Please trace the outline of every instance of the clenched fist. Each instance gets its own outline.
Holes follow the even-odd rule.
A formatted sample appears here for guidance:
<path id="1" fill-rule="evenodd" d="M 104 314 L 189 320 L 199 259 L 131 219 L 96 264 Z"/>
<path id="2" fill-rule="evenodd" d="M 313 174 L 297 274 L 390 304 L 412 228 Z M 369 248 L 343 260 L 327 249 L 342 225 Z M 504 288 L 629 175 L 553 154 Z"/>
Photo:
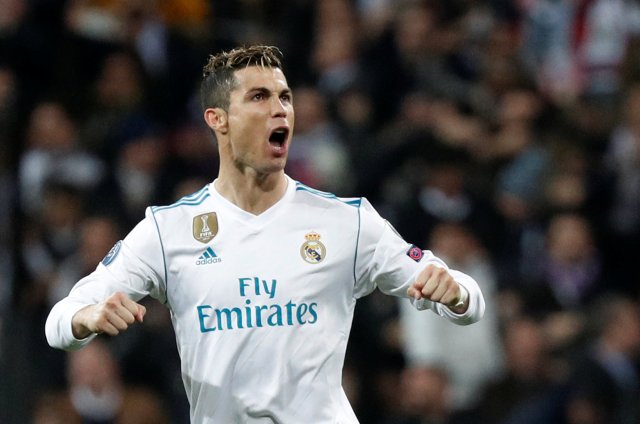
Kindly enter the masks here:
<path id="1" fill-rule="evenodd" d="M 146 311 L 145 307 L 135 302 L 122 292 L 116 292 L 102 302 L 88 306 L 78 311 L 72 318 L 72 328 L 74 337 L 78 339 L 82 339 L 88 336 L 92 333 L 105 333 L 112 336 L 118 335 L 121 331 L 125 331 L 130 325 L 137 321 L 142 323 Z"/>
<path id="2" fill-rule="evenodd" d="M 418 275 L 415 281 L 409 288 L 407 292 L 409 297 L 418 300 L 422 298 L 443 304 L 456 313 L 464 313 L 468 307 L 468 294 L 466 290 L 456 282 L 446 269 L 433 265 L 427 265 Z"/>

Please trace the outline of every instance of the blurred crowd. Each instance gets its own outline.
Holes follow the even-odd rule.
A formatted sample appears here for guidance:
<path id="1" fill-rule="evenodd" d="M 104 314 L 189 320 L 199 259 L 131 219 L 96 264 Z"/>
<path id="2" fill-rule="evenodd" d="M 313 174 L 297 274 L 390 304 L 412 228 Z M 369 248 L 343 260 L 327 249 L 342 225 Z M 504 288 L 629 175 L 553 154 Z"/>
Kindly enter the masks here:
<path id="1" fill-rule="evenodd" d="M 43 324 L 49 310 L 144 216 L 145 206 L 171 203 L 216 178 L 218 163 L 216 145 L 202 121 L 198 93 L 201 70 L 209 54 L 241 44 L 274 44 L 285 53 L 285 72 L 295 95 L 296 125 L 287 173 L 306 184 L 342 196 L 366 196 L 409 242 L 432 251 L 479 282 L 488 305 L 484 321 L 464 328 L 407 307 L 408 302 L 373 293 L 357 305 L 344 371 L 344 388 L 362 424 L 638 424 L 640 420 L 640 174 L 640 0 L 627 0 L 0 0 L 0 423 L 188 423 L 188 412 L 168 310 L 151 300 L 145 322 L 114 339 L 104 338 L 73 354 L 47 348 Z"/>

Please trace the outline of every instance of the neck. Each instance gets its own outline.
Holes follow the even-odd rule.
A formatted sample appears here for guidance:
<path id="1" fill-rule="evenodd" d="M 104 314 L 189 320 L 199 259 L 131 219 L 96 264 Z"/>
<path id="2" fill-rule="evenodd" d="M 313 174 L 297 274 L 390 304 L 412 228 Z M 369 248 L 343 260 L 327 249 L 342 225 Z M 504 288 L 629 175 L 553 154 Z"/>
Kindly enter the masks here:
<path id="1" fill-rule="evenodd" d="M 219 176 L 215 183 L 216 190 L 225 198 L 240 208 L 252 214 L 257 215 L 267 210 L 283 197 L 287 188 L 287 179 L 283 171 L 273 173 L 265 174 L 246 173 L 242 174 L 232 173 L 224 173 L 221 168 Z"/>

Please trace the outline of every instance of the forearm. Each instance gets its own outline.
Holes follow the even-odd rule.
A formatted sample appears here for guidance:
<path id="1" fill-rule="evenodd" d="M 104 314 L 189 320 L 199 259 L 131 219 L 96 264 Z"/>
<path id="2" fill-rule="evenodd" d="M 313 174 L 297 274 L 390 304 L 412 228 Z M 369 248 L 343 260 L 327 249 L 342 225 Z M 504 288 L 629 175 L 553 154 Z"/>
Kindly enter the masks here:
<path id="1" fill-rule="evenodd" d="M 86 330 L 86 332 L 79 327 L 74 331 L 73 319 L 77 312 L 88 306 L 87 304 L 74 301 L 69 298 L 65 298 L 56 304 L 52 309 L 47 319 L 45 326 L 45 332 L 47 340 L 50 346 L 56 348 L 70 351 L 79 349 L 91 341 L 95 335 Z"/>
<path id="2" fill-rule="evenodd" d="M 73 288 L 68 296 L 57 303 L 50 312 L 45 325 L 45 331 L 48 343 L 52 347 L 67 350 L 78 350 L 93 339 L 91 332 L 85 331 L 78 326 L 78 322 L 74 323 L 74 318 L 79 311 L 89 306 L 97 303 L 107 296 L 109 292 L 115 290 L 113 285 L 104 280 L 101 281 L 96 275 L 97 271 L 79 281 Z"/>
<path id="3" fill-rule="evenodd" d="M 52 309 L 47 319 L 45 331 L 48 342 L 52 347 L 67 350 L 77 350 L 92 340 L 96 333 L 102 332 L 95 322 L 96 318 L 94 313 L 99 305 L 119 291 L 137 300 L 143 297 L 144 293 L 138 292 L 130 286 L 126 286 L 108 278 L 109 276 L 103 268 L 80 280 L 67 297 L 56 304 Z"/>
<path id="4" fill-rule="evenodd" d="M 81 309 L 74 314 L 71 321 L 72 331 L 73 336 L 77 339 L 83 339 L 87 337 L 92 334 L 92 332 L 85 323 L 87 322 L 87 316 L 90 310 L 93 306 L 92 304 Z"/>

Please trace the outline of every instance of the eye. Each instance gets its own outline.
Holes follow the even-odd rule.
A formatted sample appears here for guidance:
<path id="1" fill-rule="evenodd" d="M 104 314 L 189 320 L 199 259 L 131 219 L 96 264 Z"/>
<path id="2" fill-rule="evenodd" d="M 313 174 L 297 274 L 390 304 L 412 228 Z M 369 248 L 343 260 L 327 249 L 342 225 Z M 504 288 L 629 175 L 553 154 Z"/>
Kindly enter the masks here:
<path id="1" fill-rule="evenodd" d="M 280 95 L 280 98 L 282 102 L 290 103 L 291 101 L 291 95 L 287 93 Z"/>
<path id="2" fill-rule="evenodd" d="M 255 94 L 251 97 L 252 100 L 257 101 L 264 100 L 265 98 L 265 97 L 264 93 L 260 92 L 259 92 Z"/>

